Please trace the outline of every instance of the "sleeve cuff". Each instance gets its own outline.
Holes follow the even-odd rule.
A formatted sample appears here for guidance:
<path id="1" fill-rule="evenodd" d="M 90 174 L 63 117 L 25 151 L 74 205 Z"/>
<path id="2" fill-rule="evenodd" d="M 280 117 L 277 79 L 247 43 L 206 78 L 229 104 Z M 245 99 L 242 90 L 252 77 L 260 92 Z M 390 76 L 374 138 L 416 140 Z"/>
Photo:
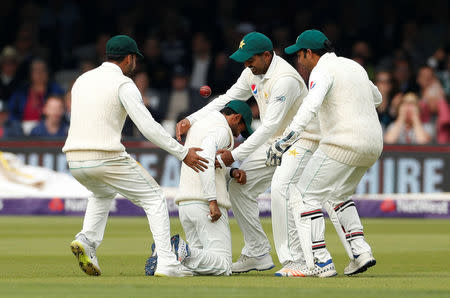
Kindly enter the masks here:
<path id="1" fill-rule="evenodd" d="M 188 119 L 191 125 L 195 122 L 195 118 L 193 114 L 190 115 L 185 118 Z"/>
<path id="2" fill-rule="evenodd" d="M 231 151 L 232 158 L 233 156 L 234 161 L 236 161 L 240 160 L 238 156 L 238 153 L 236 152 L 237 148 Z"/>
<path id="3" fill-rule="evenodd" d="M 208 198 L 208 202 L 215 201 L 217 201 L 217 197 L 210 197 L 212 198 Z"/>
<path id="4" fill-rule="evenodd" d="M 183 146 L 183 150 L 184 149 L 180 156 L 179 155 L 179 160 L 182 161 L 184 160 L 188 153 L 188 148 L 187 148 Z"/>

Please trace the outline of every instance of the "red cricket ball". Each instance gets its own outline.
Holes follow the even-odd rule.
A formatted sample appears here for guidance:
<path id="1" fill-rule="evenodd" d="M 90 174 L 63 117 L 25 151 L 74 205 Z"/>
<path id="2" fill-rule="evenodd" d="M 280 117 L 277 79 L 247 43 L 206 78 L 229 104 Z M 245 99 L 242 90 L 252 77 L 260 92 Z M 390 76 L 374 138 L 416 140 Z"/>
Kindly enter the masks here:
<path id="1" fill-rule="evenodd" d="M 200 87 L 199 92 L 199 93 L 202 97 L 207 98 L 211 95 L 212 92 L 210 87 L 205 85 L 205 86 Z"/>

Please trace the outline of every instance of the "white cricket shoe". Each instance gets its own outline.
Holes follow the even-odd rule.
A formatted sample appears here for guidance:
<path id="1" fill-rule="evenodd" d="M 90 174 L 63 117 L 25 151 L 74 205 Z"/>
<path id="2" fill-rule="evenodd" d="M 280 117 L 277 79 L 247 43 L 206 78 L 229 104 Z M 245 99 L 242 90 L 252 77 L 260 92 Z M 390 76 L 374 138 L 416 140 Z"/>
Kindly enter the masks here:
<path id="1" fill-rule="evenodd" d="M 299 262 L 289 261 L 288 263 L 284 265 L 282 269 L 279 270 L 273 275 L 277 276 L 284 277 L 293 277 L 300 276 L 300 270 L 303 269 L 304 265 L 304 264 Z"/>
<path id="2" fill-rule="evenodd" d="M 186 277 L 193 276 L 193 272 L 184 266 L 180 264 L 176 265 L 172 265 L 161 268 L 158 265 L 154 275 L 154 276 L 165 277 Z"/>
<path id="3" fill-rule="evenodd" d="M 176 256 L 178 261 L 183 262 L 188 256 L 189 258 L 191 254 L 188 245 L 178 234 L 175 235 L 171 237 L 171 242 L 172 250 Z"/>
<path id="4" fill-rule="evenodd" d="M 97 276 L 101 275 L 101 270 L 98 264 L 98 261 L 96 255 L 96 249 L 83 234 L 71 242 L 70 247 L 73 253 L 77 259 L 80 267 L 87 275 Z"/>
<path id="5" fill-rule="evenodd" d="M 371 252 L 366 252 L 354 257 L 354 260 L 351 260 L 349 264 L 344 270 L 344 274 L 349 276 L 364 272 L 369 268 L 375 265 L 376 261 Z"/>
<path id="6" fill-rule="evenodd" d="M 249 257 L 245 255 L 241 255 L 236 262 L 232 264 L 232 273 L 243 273 L 248 272 L 253 270 L 262 271 L 269 270 L 275 267 L 272 258 L 269 253 L 258 257 Z"/>
<path id="7" fill-rule="evenodd" d="M 321 277 L 319 278 L 331 277 L 337 275 L 334 265 L 331 258 L 327 261 L 322 263 L 316 262 L 314 267 L 311 271 L 306 265 L 297 266 L 300 264 L 293 265 L 291 264 L 290 268 L 284 268 L 279 271 L 275 274 L 276 276 L 293 277 Z"/>

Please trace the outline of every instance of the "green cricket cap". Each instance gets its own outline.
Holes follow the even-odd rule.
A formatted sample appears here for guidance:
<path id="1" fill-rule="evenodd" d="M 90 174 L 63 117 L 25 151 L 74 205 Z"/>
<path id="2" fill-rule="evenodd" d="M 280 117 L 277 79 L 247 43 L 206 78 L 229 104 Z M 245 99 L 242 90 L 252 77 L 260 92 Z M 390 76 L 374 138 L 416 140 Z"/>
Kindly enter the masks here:
<path id="1" fill-rule="evenodd" d="M 298 36 L 295 44 L 285 48 L 285 54 L 292 54 L 297 52 L 302 49 L 307 49 L 316 50 L 325 48 L 324 42 L 329 39 L 321 32 L 317 30 L 306 30 Z"/>
<path id="2" fill-rule="evenodd" d="M 109 39 L 106 45 L 106 54 L 115 55 L 124 55 L 135 54 L 141 57 L 142 58 L 143 56 L 139 51 L 136 43 L 135 40 L 130 37 L 126 35 L 117 35 Z"/>
<path id="3" fill-rule="evenodd" d="M 240 134 L 245 138 L 247 138 L 253 133 L 253 129 L 251 128 L 252 118 L 253 120 L 252 112 L 249 105 L 246 102 L 238 100 L 233 100 L 226 104 L 226 107 L 228 107 L 237 113 L 241 115 L 242 115 L 246 128 L 247 129 Z"/>
<path id="4" fill-rule="evenodd" d="M 264 52 L 273 50 L 273 45 L 271 40 L 265 35 L 261 33 L 257 32 L 251 32 L 244 36 L 240 42 L 238 50 L 231 55 L 230 58 L 238 62 L 243 63 L 254 55 L 259 54 Z"/>

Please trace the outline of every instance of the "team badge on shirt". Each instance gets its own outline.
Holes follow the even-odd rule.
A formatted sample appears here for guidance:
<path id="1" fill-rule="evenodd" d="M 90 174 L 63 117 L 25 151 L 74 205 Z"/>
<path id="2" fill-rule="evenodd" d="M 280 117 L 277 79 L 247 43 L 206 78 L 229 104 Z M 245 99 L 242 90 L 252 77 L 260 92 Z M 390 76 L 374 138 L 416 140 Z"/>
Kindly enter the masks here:
<path id="1" fill-rule="evenodd" d="M 257 93 L 258 92 L 255 84 L 252 84 L 251 87 L 252 92 L 255 96 Z"/>
<path id="2" fill-rule="evenodd" d="M 310 84 L 310 88 L 309 89 L 315 88 L 313 87 L 317 84 L 313 81 L 311 81 Z"/>
<path id="3" fill-rule="evenodd" d="M 286 100 L 285 96 L 277 96 L 276 99 L 278 101 L 284 102 Z"/>

